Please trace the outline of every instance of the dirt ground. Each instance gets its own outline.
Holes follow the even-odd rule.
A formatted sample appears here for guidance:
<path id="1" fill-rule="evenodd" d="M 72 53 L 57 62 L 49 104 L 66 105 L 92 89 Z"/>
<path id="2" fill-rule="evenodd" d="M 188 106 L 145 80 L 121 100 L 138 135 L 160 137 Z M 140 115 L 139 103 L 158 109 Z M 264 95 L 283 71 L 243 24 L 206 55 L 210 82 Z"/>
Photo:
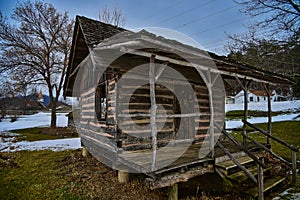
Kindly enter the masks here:
<path id="1" fill-rule="evenodd" d="M 45 151 L 28 151 L 9 153 L 0 153 L 0 199 L 94 199 L 109 200 L 113 199 L 120 200 L 139 200 L 146 199 L 153 200 L 168 199 L 168 188 L 153 190 L 148 189 L 144 183 L 144 177 L 136 175 L 129 183 L 119 183 L 117 179 L 117 172 L 104 165 L 91 156 L 83 157 L 80 149 L 70 151 L 59 152 Z M 246 199 L 231 193 L 223 194 L 210 190 L 202 190 L 199 186 L 200 180 L 195 179 L 188 183 L 179 184 L 179 199 L 191 200 L 234 199 Z M 204 177 L 206 182 L 211 179 Z"/>
<path id="2" fill-rule="evenodd" d="M 85 187 L 73 187 L 71 191 L 75 193 L 86 197 L 89 199 L 138 199 L 163 199 L 167 198 L 165 191 L 152 191 L 147 188 L 143 183 L 143 177 L 137 177 L 129 183 L 122 184 L 118 182 L 117 177 L 117 172 L 109 168 L 101 163 L 91 156 L 84 157 L 81 155 L 81 151 L 76 151 L 76 152 L 65 158 L 62 163 L 69 171 L 66 175 L 69 176 L 74 185 L 81 185 Z"/>
<path id="3" fill-rule="evenodd" d="M 78 137 L 78 133 L 76 129 L 77 128 L 63 127 L 58 127 L 54 128 L 44 128 L 39 131 L 39 133 L 49 135 L 53 135 L 58 136 L 62 138 L 77 137 Z"/>

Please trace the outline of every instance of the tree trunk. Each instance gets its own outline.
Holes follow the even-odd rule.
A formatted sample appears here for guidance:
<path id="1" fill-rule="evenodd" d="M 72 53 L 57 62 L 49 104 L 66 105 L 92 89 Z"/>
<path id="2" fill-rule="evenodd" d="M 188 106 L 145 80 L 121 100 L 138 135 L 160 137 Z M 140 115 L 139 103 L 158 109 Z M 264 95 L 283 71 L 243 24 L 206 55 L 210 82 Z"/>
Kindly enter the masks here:
<path id="1" fill-rule="evenodd" d="M 51 128 L 56 128 L 56 108 L 57 102 L 56 101 L 52 101 L 51 104 Z"/>

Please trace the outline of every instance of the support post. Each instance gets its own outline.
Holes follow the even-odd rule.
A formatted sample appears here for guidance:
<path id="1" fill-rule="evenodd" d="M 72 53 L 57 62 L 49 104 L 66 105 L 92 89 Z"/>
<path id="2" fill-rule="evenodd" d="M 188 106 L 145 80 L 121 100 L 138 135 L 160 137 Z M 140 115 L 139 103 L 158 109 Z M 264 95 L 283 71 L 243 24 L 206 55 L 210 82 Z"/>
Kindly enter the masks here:
<path id="1" fill-rule="evenodd" d="M 247 135 L 247 129 L 246 131 L 247 126 L 245 122 L 247 121 L 248 113 L 248 89 L 250 85 L 251 81 L 244 80 L 244 83 L 242 83 L 240 79 L 237 76 L 236 79 L 239 84 L 242 88 L 244 92 L 244 116 L 243 131 L 243 145 L 246 145 L 246 137 L 244 137 L 244 135 Z"/>
<path id="2" fill-rule="evenodd" d="M 208 90 L 209 94 L 210 108 L 211 113 L 210 118 L 210 125 L 209 132 L 210 136 L 209 143 L 209 149 L 211 158 L 214 158 L 214 149 L 215 141 L 213 140 L 215 140 L 214 136 L 215 138 L 214 131 L 214 109 L 212 95 L 213 97 L 212 92 L 212 87 L 211 83 L 209 83 Z M 209 81 L 211 81 L 210 79 Z"/>
<path id="3" fill-rule="evenodd" d="M 82 149 L 82 155 L 83 157 L 87 157 L 89 154 L 89 153 L 86 147 L 83 146 Z"/>
<path id="4" fill-rule="evenodd" d="M 248 113 L 248 93 L 247 88 L 243 88 L 244 92 L 244 121 L 247 121 Z M 247 126 L 245 122 L 243 125 L 243 135 L 247 135 Z M 243 136 L 243 145 L 246 145 L 246 137 Z"/>
<path id="5" fill-rule="evenodd" d="M 264 86 L 267 96 L 268 108 L 268 131 L 269 135 L 271 135 L 272 129 L 272 116 L 271 101 L 270 89 L 270 85 L 268 84 L 266 85 L 265 83 Z M 267 143 L 269 146 L 270 142 L 270 137 L 267 136 Z"/>
<path id="6" fill-rule="evenodd" d="M 157 133 L 156 116 L 157 108 L 155 92 L 155 55 L 151 55 L 150 60 L 149 71 L 149 75 L 150 93 L 151 108 L 150 121 L 151 128 L 152 144 L 152 163 L 151 170 L 154 171 L 155 171 L 156 167 L 157 145 Z"/>
<path id="7" fill-rule="evenodd" d="M 177 183 L 175 184 L 171 186 L 170 185 L 168 200 L 178 200 L 178 184 Z"/>
<path id="8" fill-rule="evenodd" d="M 258 166 L 258 200 L 264 200 L 264 180 L 263 169 L 259 164 Z M 265 162 L 263 161 L 265 160 L 261 159 L 262 162 Z"/>
<path id="9" fill-rule="evenodd" d="M 118 173 L 118 182 L 122 183 L 126 183 L 129 182 L 130 178 L 129 174 L 130 176 L 129 172 L 121 170 L 119 170 Z"/>
<path id="10" fill-rule="evenodd" d="M 292 150 L 291 149 L 292 157 L 292 183 L 295 184 L 297 183 L 297 161 L 296 152 Z"/>

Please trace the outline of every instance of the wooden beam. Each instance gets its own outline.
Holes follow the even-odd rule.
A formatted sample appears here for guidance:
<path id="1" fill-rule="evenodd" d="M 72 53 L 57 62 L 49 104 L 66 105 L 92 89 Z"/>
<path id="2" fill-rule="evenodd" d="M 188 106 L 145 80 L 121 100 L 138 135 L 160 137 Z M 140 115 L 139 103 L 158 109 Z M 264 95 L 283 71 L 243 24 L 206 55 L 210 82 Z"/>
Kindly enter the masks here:
<path id="1" fill-rule="evenodd" d="M 256 179 L 252 173 L 247 170 L 244 166 L 240 164 L 232 154 L 219 142 L 217 142 L 217 144 L 220 148 L 233 162 L 235 164 L 243 171 L 244 171 L 249 178 L 255 183 L 258 183 L 257 179 Z"/>
<path id="2" fill-rule="evenodd" d="M 291 151 L 292 155 L 292 180 L 293 184 L 295 184 L 296 186 L 297 180 L 297 158 L 296 153 L 295 151 Z"/>
<path id="3" fill-rule="evenodd" d="M 263 169 L 262 167 L 258 165 L 258 200 L 264 200 L 264 180 Z M 263 158 L 262 161 L 263 163 Z"/>
<path id="4" fill-rule="evenodd" d="M 150 60 L 149 71 L 149 75 L 150 93 L 151 108 L 150 121 L 151 128 L 152 144 L 152 164 L 151 168 L 153 172 L 154 171 L 156 170 L 156 165 L 157 147 L 157 131 L 156 116 L 157 108 L 155 92 L 155 55 L 151 55 Z"/>
<path id="5" fill-rule="evenodd" d="M 244 146 L 241 145 L 230 133 L 226 132 L 223 128 L 222 133 L 226 136 L 237 146 L 243 151 L 250 157 L 259 165 L 264 168 L 268 167 L 263 163 L 252 153 Z M 250 137 L 246 136 L 244 137 L 248 138 Z"/>
<path id="6" fill-rule="evenodd" d="M 166 68 L 166 64 L 162 64 L 164 65 L 160 66 L 159 70 L 158 68 L 156 75 L 155 73 L 155 81 L 159 80 L 158 79 L 161 75 L 165 69 Z"/>
<path id="7" fill-rule="evenodd" d="M 287 147 L 293 151 L 298 152 L 299 150 L 299 149 L 289 144 L 284 141 L 282 141 L 282 140 L 271 135 L 269 135 L 267 131 L 261 129 L 253 124 L 252 124 L 247 121 L 241 120 L 245 123 L 256 130 L 260 132 L 266 136 L 268 136 L 272 139 L 283 145 Z"/>
<path id="8" fill-rule="evenodd" d="M 276 85 L 276 84 L 269 81 L 261 80 L 261 79 L 245 75 L 243 75 L 233 72 L 231 72 L 220 70 L 216 67 L 217 68 L 211 68 L 211 67 L 198 64 L 185 61 L 181 60 L 179 60 L 164 56 L 160 55 L 156 55 L 156 60 L 167 62 L 181 66 L 186 67 L 191 67 L 205 71 L 209 70 L 213 73 L 215 73 L 223 75 L 227 75 L 233 77 L 235 77 L 247 80 L 252 80 L 258 82 L 271 84 Z M 142 50 L 129 49 L 125 47 L 121 47 L 120 51 L 126 53 L 130 53 L 134 55 L 137 55 L 145 57 L 151 57 L 152 53 L 141 51 Z"/>
<path id="9" fill-rule="evenodd" d="M 203 175 L 203 174 L 212 173 L 214 172 L 214 166 L 211 164 L 206 165 L 208 166 L 202 166 L 188 167 L 188 171 L 184 172 L 176 171 L 172 172 L 160 177 L 159 176 L 152 178 L 147 178 L 146 181 L 147 182 L 150 189 L 156 189 L 161 188 L 168 187 L 180 182 L 186 182 L 195 177 Z"/>
<path id="10" fill-rule="evenodd" d="M 177 183 L 169 187 L 169 193 L 168 200 L 178 200 L 178 184 Z"/>
<path id="11" fill-rule="evenodd" d="M 237 77 L 235 77 L 237 81 L 242 88 L 244 92 L 244 119 L 246 122 L 248 115 L 248 91 L 251 81 L 248 81 L 244 79 L 244 80 L 243 84 L 242 81 Z M 244 135 L 247 135 L 247 128 L 246 123 L 243 123 L 243 145 L 246 145 L 246 137 L 245 139 Z"/>
<path id="12" fill-rule="evenodd" d="M 210 117 L 209 135 L 209 147 L 210 155 L 213 159 L 214 155 L 214 147 L 215 143 L 214 132 L 214 116 L 215 114 L 214 109 L 213 94 L 212 89 L 213 85 L 216 80 L 217 79 L 213 80 L 212 79 L 210 70 L 208 70 L 207 73 L 208 76 L 207 85 L 209 96 L 209 105 L 211 114 Z"/>
<path id="13" fill-rule="evenodd" d="M 256 141 L 250 137 L 248 136 L 244 136 L 253 143 L 260 147 L 269 153 L 276 158 L 282 162 L 283 162 L 289 166 L 291 166 L 291 163 L 290 163 L 281 157 L 274 153 L 268 148 L 262 144 Z"/>
<path id="14" fill-rule="evenodd" d="M 210 113 L 206 113 L 202 112 L 204 113 L 195 113 L 179 114 L 158 114 L 156 115 L 156 119 L 165 118 L 182 118 L 195 117 L 206 116 L 210 115 Z M 130 118 L 139 117 L 151 117 L 151 114 L 137 113 L 133 113 L 135 114 L 118 114 L 118 117 L 132 117 Z"/>

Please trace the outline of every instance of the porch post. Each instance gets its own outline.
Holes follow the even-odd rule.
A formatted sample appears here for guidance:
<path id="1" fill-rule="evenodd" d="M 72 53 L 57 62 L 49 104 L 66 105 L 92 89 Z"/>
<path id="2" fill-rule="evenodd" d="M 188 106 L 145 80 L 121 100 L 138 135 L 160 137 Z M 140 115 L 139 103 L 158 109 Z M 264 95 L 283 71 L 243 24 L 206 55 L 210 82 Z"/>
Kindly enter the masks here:
<path id="1" fill-rule="evenodd" d="M 268 84 L 264 84 L 264 88 L 266 92 L 267 96 L 268 108 L 268 131 L 269 135 L 271 135 L 272 129 L 272 115 L 271 100 L 270 89 L 270 85 Z M 270 145 L 270 139 L 271 138 L 267 137 L 267 144 Z"/>
<path id="2" fill-rule="evenodd" d="M 152 145 L 152 163 L 151 170 L 154 171 L 155 171 L 156 167 L 157 145 L 157 132 L 156 117 L 157 107 L 155 93 L 155 55 L 151 55 L 150 60 L 149 71 L 149 75 L 150 93 L 151 108 L 150 123 L 151 127 Z"/>
<path id="3" fill-rule="evenodd" d="M 246 137 L 244 137 L 244 135 L 247 135 L 247 129 L 246 131 L 247 126 L 246 123 L 248 115 L 248 89 L 250 85 L 251 81 L 244 80 L 242 84 L 241 80 L 237 77 L 235 77 L 239 84 L 242 88 L 244 92 L 244 116 L 243 131 L 243 145 L 246 145 Z"/>
<path id="4" fill-rule="evenodd" d="M 245 122 L 247 121 L 248 113 L 248 92 L 246 87 L 242 90 L 244 90 L 244 118 L 243 131 L 243 145 L 246 145 L 246 137 L 244 137 L 244 135 L 247 135 L 247 126 Z"/>

